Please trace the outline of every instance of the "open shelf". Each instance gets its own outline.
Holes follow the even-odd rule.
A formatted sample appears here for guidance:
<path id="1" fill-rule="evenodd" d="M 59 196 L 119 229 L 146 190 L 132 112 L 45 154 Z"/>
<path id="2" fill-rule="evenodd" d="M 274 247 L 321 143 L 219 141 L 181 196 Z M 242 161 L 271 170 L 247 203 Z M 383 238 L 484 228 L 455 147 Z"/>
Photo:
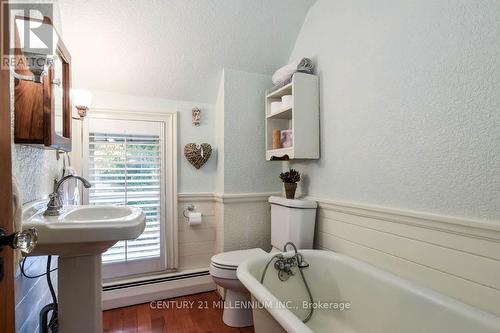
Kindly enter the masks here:
<path id="1" fill-rule="evenodd" d="M 275 113 L 270 114 L 266 116 L 266 118 L 270 119 L 287 119 L 291 120 L 292 118 L 292 108 L 290 105 L 290 107 L 283 109 Z"/>
<path id="2" fill-rule="evenodd" d="M 282 96 L 287 95 L 292 95 L 293 91 L 293 82 L 290 83 L 284 86 L 273 92 L 269 93 L 266 94 L 266 99 L 280 99 Z"/>
<path id="3" fill-rule="evenodd" d="M 287 157 L 289 159 L 319 159 L 319 84 L 318 77 L 314 75 L 302 73 L 295 73 L 292 78 L 292 82 L 284 86 L 273 92 L 267 92 L 265 100 L 266 104 L 265 120 L 266 132 L 266 160 L 278 159 Z M 276 149 L 272 149 L 272 145 L 273 131 L 293 130 L 293 147 Z M 292 95 L 292 106 L 271 114 L 271 103 L 281 101 L 281 97 L 286 95 Z"/>

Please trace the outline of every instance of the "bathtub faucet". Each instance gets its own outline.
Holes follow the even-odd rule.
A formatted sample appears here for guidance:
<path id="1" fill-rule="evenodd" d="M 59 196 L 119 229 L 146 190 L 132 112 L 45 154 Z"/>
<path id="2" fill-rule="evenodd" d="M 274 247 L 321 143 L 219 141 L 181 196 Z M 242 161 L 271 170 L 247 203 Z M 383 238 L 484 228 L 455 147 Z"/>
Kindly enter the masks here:
<path id="1" fill-rule="evenodd" d="M 274 261 L 274 266 L 277 271 L 278 269 L 278 277 L 280 281 L 287 281 L 291 276 L 296 275 L 291 268 L 297 267 L 306 289 L 309 297 L 309 310 L 308 314 L 306 318 L 302 320 L 304 323 L 308 322 L 311 318 L 313 314 L 314 310 L 313 303 L 313 297 L 303 272 L 303 269 L 309 267 L 309 265 L 304 259 L 303 255 L 297 251 L 296 247 L 291 241 L 285 244 L 283 253 L 278 253 L 271 257 L 265 266 L 261 276 L 260 283 L 264 286 L 264 279 L 266 275 L 269 265 Z M 294 252 L 293 256 L 285 256 L 284 254 L 289 246 L 293 248 Z"/>
<path id="2" fill-rule="evenodd" d="M 297 267 L 301 268 L 305 268 L 309 267 L 309 265 L 304 259 L 302 254 L 298 252 L 296 246 L 291 242 L 287 242 L 284 247 L 284 252 L 286 252 L 289 245 L 292 246 L 295 253 L 295 257 L 297 261 Z"/>
<path id="3" fill-rule="evenodd" d="M 298 252 L 296 246 L 291 242 L 287 242 L 284 247 L 284 253 L 290 245 L 294 249 L 294 254 L 292 257 L 288 257 L 282 256 L 278 257 L 274 264 L 275 269 L 278 270 L 278 276 L 281 281 L 287 281 L 291 276 L 295 275 L 292 268 L 297 267 L 300 269 L 309 267 L 309 265 L 304 259 L 302 254 Z"/>

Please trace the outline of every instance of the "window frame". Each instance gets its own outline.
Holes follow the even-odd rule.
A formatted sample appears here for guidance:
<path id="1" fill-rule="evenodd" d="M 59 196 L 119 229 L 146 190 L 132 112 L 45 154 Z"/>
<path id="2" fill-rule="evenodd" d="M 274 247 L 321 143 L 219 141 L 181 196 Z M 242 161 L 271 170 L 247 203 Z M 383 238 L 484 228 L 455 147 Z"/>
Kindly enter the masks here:
<path id="1" fill-rule="evenodd" d="M 138 268 L 134 266 L 141 267 L 141 263 L 107 263 L 103 268 L 103 277 L 105 281 L 116 281 L 128 279 L 132 277 L 146 276 L 177 271 L 178 267 L 178 226 L 177 222 L 178 218 L 177 167 L 177 113 L 163 113 L 109 109 L 93 109 L 83 121 L 82 140 L 82 172 L 85 178 L 89 176 L 89 164 L 83 161 L 89 161 L 89 124 L 88 119 L 126 120 L 135 121 L 146 121 L 159 122 L 161 125 L 161 135 L 164 142 L 161 152 L 162 162 L 162 185 L 161 194 L 162 198 L 161 207 L 161 213 L 164 220 L 164 242 L 162 245 L 165 249 L 165 255 L 162 259 L 165 269 L 157 270 L 146 262 L 142 263 L 143 268 L 150 272 L 142 273 L 134 273 Z M 83 202 L 88 204 L 89 200 L 89 195 L 88 191 L 83 191 L 82 196 Z M 105 273 L 105 267 L 113 268 L 113 275 L 108 277 Z M 129 264 L 129 268 L 124 267 Z"/>

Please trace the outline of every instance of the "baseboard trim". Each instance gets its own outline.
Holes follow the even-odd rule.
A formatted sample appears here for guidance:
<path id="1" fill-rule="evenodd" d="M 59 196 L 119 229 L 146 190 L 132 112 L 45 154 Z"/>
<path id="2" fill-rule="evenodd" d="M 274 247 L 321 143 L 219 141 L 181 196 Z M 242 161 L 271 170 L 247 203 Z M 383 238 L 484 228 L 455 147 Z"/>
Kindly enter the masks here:
<path id="1" fill-rule="evenodd" d="M 169 277 L 157 278 L 145 281 L 107 286 L 103 288 L 103 309 L 106 310 L 167 299 L 193 294 L 215 290 L 216 287 L 208 271 L 200 271 L 202 272 L 174 275 Z"/>

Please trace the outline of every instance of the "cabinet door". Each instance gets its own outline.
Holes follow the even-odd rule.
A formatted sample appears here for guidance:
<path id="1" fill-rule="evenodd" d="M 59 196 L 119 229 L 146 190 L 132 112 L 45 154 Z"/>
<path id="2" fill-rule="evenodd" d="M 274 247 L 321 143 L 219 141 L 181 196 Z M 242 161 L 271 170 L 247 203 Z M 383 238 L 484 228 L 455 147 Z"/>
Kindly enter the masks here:
<path id="1" fill-rule="evenodd" d="M 59 42 L 56 52 L 49 67 L 48 74 L 48 78 L 44 84 L 44 117 L 45 129 L 44 142 L 45 146 L 66 151 L 71 151 L 71 112 L 70 89 L 71 85 L 70 66 L 70 58 L 64 46 Z"/>

